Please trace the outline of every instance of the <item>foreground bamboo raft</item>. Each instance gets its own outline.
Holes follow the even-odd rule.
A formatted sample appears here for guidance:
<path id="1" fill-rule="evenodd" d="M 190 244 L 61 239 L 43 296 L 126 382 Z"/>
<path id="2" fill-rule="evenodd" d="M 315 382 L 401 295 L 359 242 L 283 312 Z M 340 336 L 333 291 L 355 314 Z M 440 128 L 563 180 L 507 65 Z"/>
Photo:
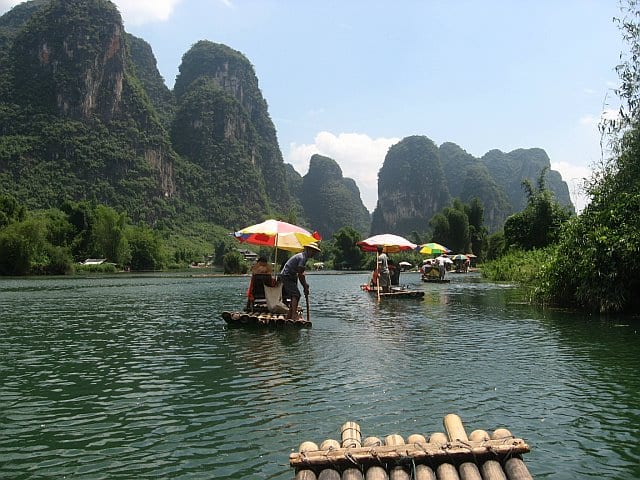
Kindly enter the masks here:
<path id="1" fill-rule="evenodd" d="M 276 314 L 260 312 L 222 312 L 222 317 L 230 326 L 243 327 L 287 327 L 310 328 L 313 322 L 308 321 L 301 317 L 297 319 L 288 319 L 282 314 Z"/>
<path id="2" fill-rule="evenodd" d="M 514 437 L 509 430 L 498 428 L 490 434 L 483 430 L 475 430 L 468 437 L 460 418 L 454 414 L 445 415 L 443 423 L 446 433 L 438 432 L 431 434 L 428 439 L 420 434 L 412 434 L 405 440 L 401 435 L 391 434 L 384 438 L 368 437 L 362 440 L 359 424 L 347 421 L 341 428 L 341 441 L 327 439 L 319 445 L 307 440 L 301 444 L 298 453 L 290 453 L 290 466 L 295 469 L 295 480 L 508 480 L 533 480 L 521 456 L 530 450 L 524 440 Z"/>

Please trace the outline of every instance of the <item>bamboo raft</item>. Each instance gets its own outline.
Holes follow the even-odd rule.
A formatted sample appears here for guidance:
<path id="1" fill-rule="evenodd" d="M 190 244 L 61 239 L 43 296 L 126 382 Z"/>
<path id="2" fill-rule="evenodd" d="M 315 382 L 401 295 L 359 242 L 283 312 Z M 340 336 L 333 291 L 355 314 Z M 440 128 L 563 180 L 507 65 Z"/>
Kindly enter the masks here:
<path id="1" fill-rule="evenodd" d="M 284 314 L 277 314 L 265 312 L 226 312 L 222 312 L 222 317 L 228 325 L 235 327 L 286 327 L 309 328 L 312 326 L 312 322 L 300 317 L 296 319 L 287 319 Z"/>
<path id="2" fill-rule="evenodd" d="M 484 430 L 475 430 L 468 437 L 459 416 L 453 414 L 445 415 L 443 422 L 447 434 L 440 432 L 432 433 L 428 439 L 420 434 L 411 434 L 406 440 L 398 434 L 391 434 L 382 439 L 375 437 L 367 437 L 362 441 L 359 424 L 347 421 L 341 428 L 341 441 L 330 439 L 325 440 L 319 445 L 307 440 L 301 444 L 298 452 L 289 454 L 290 466 L 295 469 L 295 480 L 499 480 L 533 480 L 520 455 L 531 450 L 524 440 L 514 437 L 508 429 L 498 428 L 490 434 Z"/>
<path id="3" fill-rule="evenodd" d="M 389 298 L 423 298 L 426 292 L 419 290 L 413 290 L 401 287 L 391 287 L 391 292 L 380 292 L 380 297 Z M 361 290 L 368 292 L 375 295 L 378 293 L 376 288 L 366 284 L 361 285 Z"/>
<path id="4" fill-rule="evenodd" d="M 438 277 L 434 277 L 427 275 L 422 275 L 421 279 L 422 279 L 423 282 L 434 283 L 450 283 L 450 279 L 441 279 Z"/>

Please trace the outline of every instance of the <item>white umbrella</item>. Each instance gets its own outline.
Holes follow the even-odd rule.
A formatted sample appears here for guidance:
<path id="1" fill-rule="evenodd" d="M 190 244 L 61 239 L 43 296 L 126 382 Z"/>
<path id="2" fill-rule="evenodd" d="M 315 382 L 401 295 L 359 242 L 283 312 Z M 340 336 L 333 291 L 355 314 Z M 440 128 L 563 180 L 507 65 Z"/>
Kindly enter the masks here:
<path id="1" fill-rule="evenodd" d="M 440 256 L 435 258 L 435 260 L 439 262 L 442 261 L 445 263 L 448 263 L 453 264 L 453 260 L 452 260 L 448 257 L 442 256 Z"/>

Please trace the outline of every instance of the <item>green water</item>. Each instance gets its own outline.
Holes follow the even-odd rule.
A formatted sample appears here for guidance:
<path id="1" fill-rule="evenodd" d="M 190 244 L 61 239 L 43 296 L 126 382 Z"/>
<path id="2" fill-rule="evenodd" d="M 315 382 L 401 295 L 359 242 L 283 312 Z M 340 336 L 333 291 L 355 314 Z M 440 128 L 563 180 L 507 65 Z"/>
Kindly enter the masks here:
<path id="1" fill-rule="evenodd" d="M 71 278 L 0 279 L 0 479 L 56 478 L 92 479 L 137 478 L 216 479 L 293 479 L 287 456 L 303 441 L 339 438 L 341 424 L 352 419 L 361 425 L 363 436 L 443 432 L 442 419 L 448 412 L 460 415 L 468 432 L 506 427 L 530 444 L 532 451 L 523 457 L 535 479 L 640 479 L 640 324 L 632 319 L 595 317 L 534 309 L 522 302 L 517 288 L 484 282 L 476 275 L 451 275 L 451 284 L 420 284 L 418 275 L 404 274 L 401 281 L 425 290 L 425 298 L 377 302 L 358 288 L 368 274 L 334 275 L 310 274 L 312 329 L 289 331 L 228 329 L 219 312 L 240 308 L 248 281 L 246 277 L 212 278 L 177 275 Z"/>

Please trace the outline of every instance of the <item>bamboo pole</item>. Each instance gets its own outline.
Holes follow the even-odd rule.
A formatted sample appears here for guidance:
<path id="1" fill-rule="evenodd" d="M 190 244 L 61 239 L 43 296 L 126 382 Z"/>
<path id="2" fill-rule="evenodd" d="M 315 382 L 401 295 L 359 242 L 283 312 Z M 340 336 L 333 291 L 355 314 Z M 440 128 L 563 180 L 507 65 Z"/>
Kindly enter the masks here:
<path id="1" fill-rule="evenodd" d="M 450 463 L 442 463 L 437 467 L 436 471 L 438 480 L 461 480 L 456 469 L 455 466 Z"/>
<path id="2" fill-rule="evenodd" d="M 507 480 L 506 476 L 499 462 L 495 460 L 490 459 L 481 464 L 481 469 L 482 475 L 485 480 Z"/>
<path id="3" fill-rule="evenodd" d="M 436 480 L 436 474 L 430 466 L 423 464 L 417 464 L 415 470 L 415 480 Z"/>
<path id="4" fill-rule="evenodd" d="M 383 467 L 376 465 L 369 467 L 366 471 L 365 480 L 389 480 L 389 477 L 386 471 Z"/>
<path id="5" fill-rule="evenodd" d="M 294 480 L 317 480 L 317 477 L 315 473 L 311 470 L 306 469 L 304 470 L 299 470 L 296 474 Z"/>
<path id="6" fill-rule="evenodd" d="M 534 480 L 521 457 L 517 455 L 511 458 L 510 458 L 504 462 L 504 470 L 507 475 L 509 480 Z"/>
<path id="7" fill-rule="evenodd" d="M 469 441 L 463 425 L 461 420 L 459 416 L 455 414 L 449 414 L 444 417 L 443 423 L 448 436 L 450 441 L 456 441 L 465 442 Z"/>
<path id="8" fill-rule="evenodd" d="M 333 469 L 323 469 L 318 476 L 318 480 L 341 480 L 340 477 L 340 473 L 337 471 Z"/>
<path id="9" fill-rule="evenodd" d="M 400 466 L 395 466 L 390 469 L 389 480 L 410 480 L 410 475 L 409 473 L 404 467 Z"/>
<path id="10" fill-rule="evenodd" d="M 378 250 L 376 248 L 376 263 L 375 268 L 377 272 L 378 273 L 376 282 L 377 294 L 377 301 L 379 302 L 381 298 L 380 293 L 380 271 L 378 266 L 379 256 Z"/>
<path id="11" fill-rule="evenodd" d="M 341 440 L 342 438 L 341 446 L 342 448 L 361 447 L 361 435 L 360 426 L 355 422 L 350 421 L 343 424 L 341 428 Z"/>
<path id="12" fill-rule="evenodd" d="M 342 473 L 342 475 L 341 480 L 363 480 L 363 475 L 361 471 L 359 469 L 355 468 L 346 468 Z"/>
<path id="13" fill-rule="evenodd" d="M 458 468 L 460 477 L 463 480 L 483 480 L 479 470 L 478 466 L 474 463 L 470 461 L 467 461 L 460 464 Z"/>

